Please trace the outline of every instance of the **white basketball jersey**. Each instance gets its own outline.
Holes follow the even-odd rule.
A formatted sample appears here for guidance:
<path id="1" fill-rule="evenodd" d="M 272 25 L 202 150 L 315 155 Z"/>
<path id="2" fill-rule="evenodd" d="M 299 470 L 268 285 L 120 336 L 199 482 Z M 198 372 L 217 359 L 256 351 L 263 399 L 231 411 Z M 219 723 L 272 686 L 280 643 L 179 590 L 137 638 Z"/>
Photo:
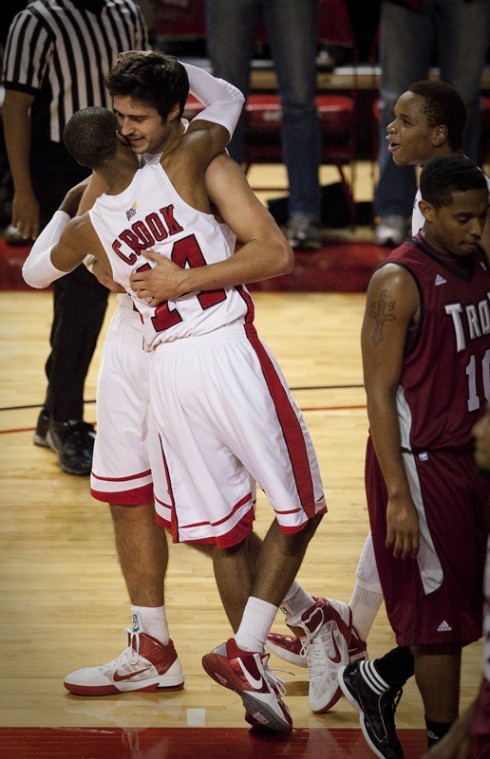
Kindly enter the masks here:
<path id="1" fill-rule="evenodd" d="M 421 199 L 421 193 L 420 189 L 418 189 L 415 197 L 412 215 L 412 221 L 411 228 L 412 236 L 414 236 L 422 229 L 425 220 L 423 215 L 420 209 L 418 204 Z"/>
<path id="2" fill-rule="evenodd" d="M 141 255 L 147 248 L 167 257 L 182 268 L 203 266 L 225 260 L 231 256 L 230 238 L 223 234 L 222 227 L 213 215 L 192 208 L 178 195 L 159 162 L 137 170 L 131 184 L 121 193 L 115 196 L 105 194 L 100 197 L 89 212 L 91 221 L 109 258 L 114 279 L 128 291 L 142 318 L 144 338 L 147 346 L 153 350 L 159 343 L 193 335 L 207 334 L 222 326 L 242 321 L 253 322 L 253 305 L 249 293 L 245 295 L 243 286 L 189 294 L 152 308 L 132 291 L 129 284 L 130 273 L 155 264 Z"/>

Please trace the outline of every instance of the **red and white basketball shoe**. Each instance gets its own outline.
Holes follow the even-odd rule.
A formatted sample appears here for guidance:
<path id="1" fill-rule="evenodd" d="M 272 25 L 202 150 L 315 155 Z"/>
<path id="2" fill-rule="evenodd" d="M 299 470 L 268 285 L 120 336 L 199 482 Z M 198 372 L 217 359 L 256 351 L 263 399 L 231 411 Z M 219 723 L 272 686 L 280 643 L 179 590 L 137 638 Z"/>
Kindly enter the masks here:
<path id="1" fill-rule="evenodd" d="M 304 668 L 308 666 L 307 658 L 303 650 L 303 646 L 302 639 L 296 636 L 291 636 L 278 633 L 270 633 L 267 637 L 266 648 L 269 652 L 273 653 L 289 663 Z"/>
<path id="2" fill-rule="evenodd" d="M 278 633 L 270 633 L 267 638 L 266 647 L 268 651 L 275 654 L 289 663 L 304 668 L 308 668 L 308 661 L 303 649 L 302 639 L 295 636 L 290 636 Z M 352 625 L 351 632 L 351 640 L 349 646 L 349 663 L 368 660 L 367 643 L 360 638 L 354 625 Z"/>
<path id="3" fill-rule="evenodd" d="M 135 633 L 128 629 L 128 647 L 114 660 L 106 664 L 90 668 L 83 668 L 70 673 L 64 680 L 64 687 L 74 694 L 92 696 L 114 695 L 132 691 L 153 691 L 159 689 L 171 691 L 179 690 L 184 687 L 184 678 L 181 665 L 172 641 L 165 645 L 146 633 Z"/>
<path id="4" fill-rule="evenodd" d="M 243 651 L 236 646 L 236 641 L 232 638 L 202 658 L 203 668 L 216 682 L 240 695 L 246 711 L 246 720 L 255 728 L 259 726 L 278 731 L 289 731 L 292 727 L 292 720 L 288 709 L 281 697 L 284 691 L 283 683 L 271 671 L 268 666 L 269 655 Z"/>
<path id="5" fill-rule="evenodd" d="M 313 711 L 323 713 L 331 709 L 343 694 L 337 682 L 337 672 L 347 658 L 348 663 L 356 662 L 369 659 L 366 644 L 359 636 L 356 629 L 352 624 L 352 614 L 347 604 L 339 601 L 331 601 L 315 598 L 315 605 L 303 613 L 300 622 L 296 622 L 295 636 L 290 636 L 272 633 L 267 637 L 266 648 L 288 662 L 301 667 L 308 667 L 310 679 L 309 702 Z M 289 618 L 288 623 L 293 628 L 293 621 Z"/>

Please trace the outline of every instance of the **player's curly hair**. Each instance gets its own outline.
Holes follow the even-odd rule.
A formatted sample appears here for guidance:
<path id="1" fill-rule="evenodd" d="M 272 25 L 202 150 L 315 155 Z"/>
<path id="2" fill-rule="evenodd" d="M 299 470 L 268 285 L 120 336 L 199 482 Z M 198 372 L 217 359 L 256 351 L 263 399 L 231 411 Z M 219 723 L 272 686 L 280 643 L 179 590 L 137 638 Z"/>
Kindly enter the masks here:
<path id="1" fill-rule="evenodd" d="M 488 191 L 487 179 L 479 167 L 470 159 L 463 155 L 454 155 L 440 156 L 428 162 L 425 166 L 420 177 L 420 189 L 422 198 L 437 209 L 453 204 L 452 193 L 457 192 L 465 192 L 469 190 L 482 189 Z"/>
<path id="2" fill-rule="evenodd" d="M 70 155 L 80 164 L 95 170 L 105 161 L 114 156 L 117 148 L 117 140 L 116 133 L 118 129 L 117 117 L 113 112 L 101 107 L 88 107 L 75 113 L 69 120 L 63 132 L 63 142 Z"/>
<path id="3" fill-rule="evenodd" d="M 175 104 L 179 104 L 180 110 L 178 117 L 182 115 L 189 92 L 189 82 L 186 69 L 175 57 L 151 52 L 134 52 L 119 60 L 106 78 L 105 83 L 111 96 L 128 96 L 155 108 L 162 117 L 166 118 Z"/>
<path id="4" fill-rule="evenodd" d="M 455 152 L 461 150 L 467 117 L 466 107 L 459 93 L 451 85 L 439 80 L 423 80 L 413 83 L 407 90 L 425 99 L 424 112 L 427 118 L 428 125 L 432 128 L 441 125 L 445 125 L 447 129 L 449 146 Z"/>

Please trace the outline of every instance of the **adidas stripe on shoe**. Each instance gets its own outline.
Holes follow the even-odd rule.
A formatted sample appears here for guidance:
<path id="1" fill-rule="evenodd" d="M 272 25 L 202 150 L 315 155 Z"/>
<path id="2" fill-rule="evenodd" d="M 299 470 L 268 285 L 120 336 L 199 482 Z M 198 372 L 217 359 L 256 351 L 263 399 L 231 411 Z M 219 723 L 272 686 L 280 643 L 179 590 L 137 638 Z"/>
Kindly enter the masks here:
<path id="1" fill-rule="evenodd" d="M 403 759 L 403 751 L 396 733 L 395 716 L 396 708 L 402 693 L 402 688 L 388 687 L 376 671 L 372 661 L 350 664 L 338 670 L 338 681 L 342 691 L 349 702 L 358 712 L 360 716 L 360 724 L 365 740 L 375 755 L 381 759 Z"/>

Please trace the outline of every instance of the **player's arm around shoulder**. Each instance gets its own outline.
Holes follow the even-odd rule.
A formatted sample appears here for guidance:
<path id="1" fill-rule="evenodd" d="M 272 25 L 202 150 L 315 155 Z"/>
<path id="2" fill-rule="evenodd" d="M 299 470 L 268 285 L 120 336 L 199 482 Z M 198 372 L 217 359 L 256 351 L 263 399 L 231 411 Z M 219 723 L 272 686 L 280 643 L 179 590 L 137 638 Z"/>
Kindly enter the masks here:
<path id="1" fill-rule="evenodd" d="M 34 243 L 24 264 L 22 270 L 23 277 L 27 284 L 35 288 L 44 288 L 76 267 L 83 259 L 84 255 L 78 253 L 78 243 L 77 238 L 72 231 L 78 220 L 70 220 L 69 215 L 66 211 L 59 209 Z"/>
<path id="2" fill-rule="evenodd" d="M 273 217 L 253 192 L 241 167 L 226 153 L 221 153 L 208 167 L 205 178 L 208 194 L 220 217 L 232 230 L 243 245 L 233 256 L 235 263 L 246 266 L 241 282 L 248 283 L 286 274 L 292 270 L 294 263 L 294 254 L 285 237 Z"/>
<path id="3" fill-rule="evenodd" d="M 245 101 L 243 94 L 232 84 L 221 79 L 214 77 L 202 69 L 187 63 L 182 63 L 188 74 L 190 92 L 194 94 L 206 107 L 202 112 L 191 121 L 184 137 L 183 144 L 188 145 L 201 157 L 207 157 L 207 164 L 227 146 L 233 134 Z"/>
<path id="4" fill-rule="evenodd" d="M 183 143 L 186 147 L 204 155 L 207 158 L 208 162 L 226 148 L 230 140 L 230 134 L 228 130 L 220 124 L 195 117 L 190 123 L 183 137 Z"/>
<path id="5" fill-rule="evenodd" d="M 51 261 L 55 267 L 64 272 L 70 272 L 82 262 L 85 256 L 89 251 L 89 243 L 90 239 L 89 230 L 91 226 L 90 220 L 87 213 L 72 219 L 66 227 L 57 243 L 53 247 L 51 251 Z"/>
<path id="6" fill-rule="evenodd" d="M 270 214 L 257 198 L 251 189 L 241 168 L 226 154 L 220 154 L 207 168 L 205 180 L 207 192 L 218 213 L 218 218 L 228 225 L 243 245 L 224 261 L 204 267 L 186 269 L 185 274 L 188 290 L 206 290 L 255 282 L 288 273 L 293 268 L 294 254 L 283 234 Z"/>
<path id="7" fill-rule="evenodd" d="M 51 261 L 55 267 L 66 273 L 71 271 L 83 262 L 84 258 L 89 254 L 95 258 L 109 274 L 111 269 L 107 256 L 90 220 L 89 214 L 85 213 L 72 219 L 65 229 L 59 241 L 51 250 Z"/>

